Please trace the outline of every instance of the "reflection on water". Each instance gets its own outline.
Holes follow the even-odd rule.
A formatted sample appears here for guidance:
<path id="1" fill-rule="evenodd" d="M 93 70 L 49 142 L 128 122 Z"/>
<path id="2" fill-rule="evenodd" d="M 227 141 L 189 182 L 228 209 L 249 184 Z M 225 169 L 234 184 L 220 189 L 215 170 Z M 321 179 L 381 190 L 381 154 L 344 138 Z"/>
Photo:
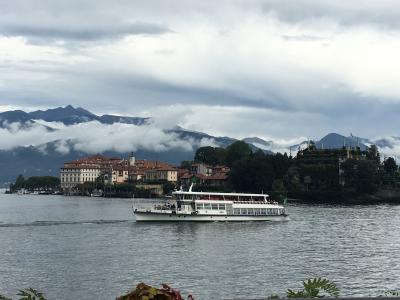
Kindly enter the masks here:
<path id="1" fill-rule="evenodd" d="M 50 299 L 113 299 L 141 281 L 157 285 L 164 282 L 196 295 L 196 299 L 214 299 L 257 298 L 284 291 L 288 288 L 296 288 L 299 281 L 315 275 L 324 276 L 338 283 L 344 296 L 377 295 L 386 290 L 400 288 L 398 280 L 400 273 L 400 232 L 400 206 L 319 206 L 293 205 L 288 208 L 292 221 L 280 223 L 256 222 L 230 223 L 135 223 L 131 212 L 132 200 L 51 196 L 21 196 L 0 194 L 0 291 L 11 296 L 19 288 L 32 286 L 46 292 Z"/>

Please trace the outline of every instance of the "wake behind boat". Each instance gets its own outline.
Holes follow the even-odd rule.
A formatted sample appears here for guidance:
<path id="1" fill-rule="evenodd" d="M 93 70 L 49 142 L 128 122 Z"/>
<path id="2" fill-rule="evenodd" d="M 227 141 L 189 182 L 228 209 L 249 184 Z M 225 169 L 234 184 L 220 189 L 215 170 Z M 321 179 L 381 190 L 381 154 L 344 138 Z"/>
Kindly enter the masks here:
<path id="1" fill-rule="evenodd" d="M 271 200 L 267 194 L 224 193 L 204 192 L 192 192 L 192 187 L 187 191 L 176 191 L 172 193 L 172 199 L 164 204 L 154 205 L 150 207 L 144 207 L 134 206 L 134 212 L 136 221 L 230 221 L 288 221 L 289 219 L 284 207 L 276 202 Z"/>

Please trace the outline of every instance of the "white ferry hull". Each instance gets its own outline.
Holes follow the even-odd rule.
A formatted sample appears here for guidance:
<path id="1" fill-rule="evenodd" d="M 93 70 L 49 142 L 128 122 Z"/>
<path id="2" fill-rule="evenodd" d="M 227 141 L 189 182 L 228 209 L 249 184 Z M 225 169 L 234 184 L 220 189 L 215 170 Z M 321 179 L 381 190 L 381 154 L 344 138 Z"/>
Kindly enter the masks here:
<path id="1" fill-rule="evenodd" d="M 247 216 L 239 215 L 198 215 L 174 214 L 147 212 L 135 212 L 136 221 L 169 221 L 174 222 L 178 221 L 203 222 L 215 222 L 220 221 L 225 222 L 240 221 L 238 222 L 249 221 L 289 221 L 289 215 L 251 215 Z"/>

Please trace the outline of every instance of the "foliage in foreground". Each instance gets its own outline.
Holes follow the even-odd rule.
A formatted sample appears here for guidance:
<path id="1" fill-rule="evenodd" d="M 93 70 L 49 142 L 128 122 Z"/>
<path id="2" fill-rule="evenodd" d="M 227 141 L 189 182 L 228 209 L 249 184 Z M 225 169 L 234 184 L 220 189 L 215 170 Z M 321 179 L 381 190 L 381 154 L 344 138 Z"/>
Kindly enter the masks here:
<path id="1" fill-rule="evenodd" d="M 157 300 L 184 300 L 179 291 L 171 288 L 168 284 L 162 284 L 162 288 L 158 289 L 154 287 L 141 283 L 137 285 L 136 289 L 123 296 L 117 298 L 116 300 L 148 300 L 152 299 Z M 195 299 L 190 295 L 186 299 L 193 300 Z"/>
<path id="2" fill-rule="evenodd" d="M 20 296 L 19 299 L 20 300 L 46 300 L 43 294 L 32 288 L 27 288 L 29 289 L 20 290 L 17 295 Z M 0 300 L 13 300 L 11 299 L 0 295 Z"/>
<path id="3" fill-rule="evenodd" d="M 288 289 L 284 298 L 322 298 L 326 297 L 335 298 L 339 297 L 340 289 L 332 282 L 325 278 L 318 277 L 312 278 L 302 282 L 302 289 L 296 290 Z M 122 296 L 116 298 L 116 300 L 184 300 L 184 299 L 178 290 L 172 288 L 166 284 L 162 284 L 162 288 L 157 288 L 141 283 L 136 286 L 135 289 Z M 46 300 L 43 294 L 31 288 L 20 290 L 17 295 L 21 297 L 17 300 Z M 392 290 L 384 293 L 384 296 L 389 297 L 400 297 L 400 291 Z M 13 300 L 11 299 L 0 295 L 0 300 Z M 268 299 L 279 299 L 279 295 L 273 295 Z M 193 296 L 189 294 L 186 299 L 190 300 L 194 300 Z"/>
<path id="4" fill-rule="evenodd" d="M 117 297 L 116 300 L 184 300 L 179 291 L 170 287 L 170 286 L 166 284 L 162 284 L 162 287 L 158 289 L 140 282 L 134 290 L 120 297 Z M 20 290 L 17 295 L 19 296 L 18 300 L 46 300 L 43 294 L 32 288 L 29 288 L 24 290 Z M 0 295 L 0 300 L 11 300 L 13 299 Z M 189 300 L 195 300 L 190 293 L 187 298 Z"/>
<path id="5" fill-rule="evenodd" d="M 310 279 L 302 282 L 303 288 L 304 289 L 296 291 L 289 289 L 287 291 L 287 298 L 322 298 L 326 296 L 338 298 L 340 290 L 335 283 L 331 282 L 327 279 L 319 277 L 316 278 Z"/>

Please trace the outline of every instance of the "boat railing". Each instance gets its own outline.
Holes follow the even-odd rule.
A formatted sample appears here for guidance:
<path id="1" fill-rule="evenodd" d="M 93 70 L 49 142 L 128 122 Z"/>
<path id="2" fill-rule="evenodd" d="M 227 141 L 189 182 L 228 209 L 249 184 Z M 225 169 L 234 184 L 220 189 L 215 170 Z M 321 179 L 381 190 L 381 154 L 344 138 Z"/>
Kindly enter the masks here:
<path id="1" fill-rule="evenodd" d="M 258 201 L 252 200 L 246 200 L 228 199 L 224 199 L 210 198 L 212 199 L 206 198 L 200 198 L 198 199 L 183 199 L 180 201 L 196 201 L 194 200 L 201 201 L 228 201 L 232 202 L 236 204 L 266 204 L 277 205 L 280 204 L 276 201 L 270 200 L 265 201 L 263 200 L 256 200 Z"/>
<path id="2" fill-rule="evenodd" d="M 168 208 L 167 207 L 167 203 L 164 201 L 159 200 L 161 199 L 141 199 L 135 198 L 133 201 L 133 206 L 135 209 L 144 210 L 153 210 L 159 207 L 161 211 L 162 210 L 161 208 Z"/>
<path id="3" fill-rule="evenodd" d="M 233 203 L 238 204 L 263 204 L 278 205 L 279 203 L 275 201 L 265 201 L 267 202 L 261 201 L 233 201 Z"/>

